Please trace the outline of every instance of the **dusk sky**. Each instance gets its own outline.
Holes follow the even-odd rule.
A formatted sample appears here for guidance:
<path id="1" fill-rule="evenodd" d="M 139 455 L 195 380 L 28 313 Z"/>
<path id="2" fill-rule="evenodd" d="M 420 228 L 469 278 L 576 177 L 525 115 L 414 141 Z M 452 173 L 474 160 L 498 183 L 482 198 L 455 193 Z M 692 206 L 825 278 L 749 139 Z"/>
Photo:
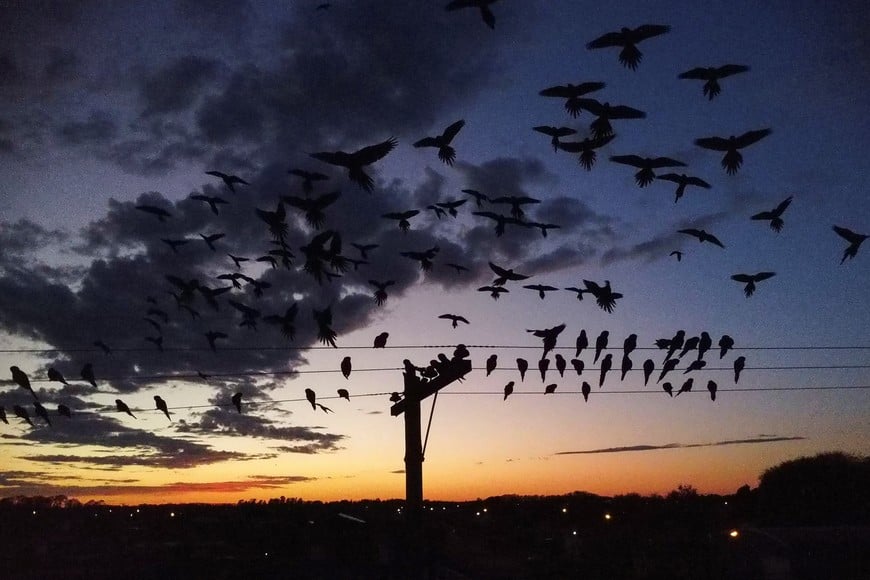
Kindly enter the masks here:
<path id="1" fill-rule="evenodd" d="M 665 493 L 685 483 L 707 493 L 731 493 L 780 461 L 824 451 L 866 453 L 870 446 L 870 241 L 843 261 L 848 243 L 832 226 L 870 235 L 870 118 L 866 115 L 870 85 L 870 11 L 858 0 L 823 3 L 810 0 L 594 3 L 583 0 L 503 0 L 492 3 L 492 30 L 475 7 L 445 11 L 446 1 L 354 0 L 280 2 L 177 0 L 139 2 L 7 0 L 0 7 L 0 399 L 9 424 L 0 423 L 0 496 L 61 494 L 116 503 L 217 502 L 284 496 L 323 500 L 404 497 L 403 418 L 390 416 L 390 392 L 402 391 L 403 359 L 422 367 L 460 343 L 468 345 L 474 367 L 464 382 L 447 386 L 437 398 L 424 462 L 424 498 L 461 500 L 507 493 Z M 605 87 L 582 97 L 641 110 L 646 118 L 612 120 L 614 138 L 599 148 L 591 171 L 532 127 L 569 127 L 577 132 L 560 140 L 575 143 L 592 136 L 593 111 L 570 116 L 563 99 L 538 95 L 549 86 L 604 82 Z M 255 260 L 278 247 L 257 210 L 275 212 L 282 196 L 315 197 L 340 191 L 315 228 L 292 202 L 285 204 L 290 267 Z M 305 247 L 324 231 L 337 254 L 359 261 L 355 244 L 377 244 L 364 262 L 319 283 L 305 268 Z M 364 170 L 375 180 L 371 193 L 313 153 L 357 150 L 394 138 L 399 144 Z M 640 188 L 633 167 L 610 159 L 630 155 L 673 158 L 686 166 L 654 170 L 701 177 L 711 188 L 690 186 L 675 203 L 676 184 L 659 178 Z M 661 383 L 655 383 L 667 353 L 653 344 L 678 332 L 713 337 L 705 368 L 684 374 L 698 352 L 690 351 Z M 611 31 L 664 24 L 670 31 L 641 41 L 636 71 L 619 63 L 620 47 L 588 49 L 586 44 Z M 584 373 L 555 371 L 555 353 L 571 360 L 582 329 L 592 342 L 606 329 L 614 365 L 601 388 L 592 348 L 580 353 Z M 722 152 L 699 147 L 694 140 L 766 129 L 771 133 L 741 150 L 743 164 L 733 175 L 725 171 Z M 473 211 L 509 216 L 510 204 L 474 201 L 463 188 L 489 196 L 529 196 L 523 221 L 559 226 L 551 229 L 509 223 L 498 237 L 494 221 Z M 677 78 L 691 68 L 748 65 L 749 70 L 720 80 L 721 93 L 709 100 L 700 80 Z M 621 297 L 610 314 L 565 287 L 583 287 L 584 280 L 610 284 Z M 455 163 L 441 162 L 436 148 L 412 146 L 461 119 L 466 122 L 453 139 Z M 167 275 L 210 288 L 230 287 L 210 308 L 201 290 L 177 307 Z M 564 326 L 543 382 L 538 369 L 543 341 L 527 331 Z M 478 290 L 496 278 L 489 261 L 530 277 L 508 283 L 498 301 Z M 312 311 L 331 308 L 337 348 L 320 344 Z M 53 426 L 36 415 L 33 395 L 12 381 L 11 365 L 26 373 Z M 262 318 L 283 313 L 297 304 L 294 339 Z M 789 199 L 780 232 L 752 217 Z M 732 275 L 775 272 L 748 297 Z M 623 340 L 637 334 L 632 370 L 620 381 Z M 290 168 L 323 173 L 308 196 Z M 406 234 L 382 214 L 417 209 Z M 437 247 L 430 272 L 404 255 Z M 394 281 L 379 307 L 369 280 Z M 252 330 L 230 300 L 260 312 Z M 453 218 L 426 207 L 464 199 Z M 661 385 L 670 380 L 675 392 L 691 376 L 693 391 L 670 398 Z M 720 359 L 717 343 L 724 333 L 734 338 L 734 349 Z M 705 229 L 725 248 L 679 232 Z M 242 177 L 231 192 L 211 170 Z M 227 334 L 213 353 L 204 335 L 210 330 Z M 235 272 L 250 277 L 237 288 L 218 276 Z M 333 413 L 313 409 L 304 396 L 307 388 Z M 79 377 L 86 362 L 94 368 L 96 388 Z M 647 386 L 640 367 L 648 358 L 657 368 Z M 172 421 L 154 407 L 154 394 L 167 401 Z M 49 366 L 63 373 L 69 384 L 46 380 Z M 736 384 L 732 365 L 742 355 L 747 364 Z M 388 331 L 387 349 L 372 349 L 374 337 Z M 540 299 L 529 283 L 559 288 Z M 453 328 L 444 313 L 464 316 L 470 323 Z M 516 368 L 517 356 L 531 363 L 523 382 Z M 164 220 L 135 206 L 157 207 L 171 214 Z M 34 427 L 14 414 L 15 404 L 29 411 Z M 354 368 L 347 380 L 338 369 L 348 355 Z M 222 198 L 216 210 L 191 195 Z M 229 402 L 235 392 L 243 393 L 241 415 Z M 115 399 L 124 400 L 136 418 L 117 411 Z M 484 363 L 495 353 L 498 367 L 487 376 Z M 719 385 L 715 402 L 706 390 L 709 379 Z M 220 233 L 212 251 L 200 237 Z M 593 387 L 587 403 L 580 394 L 583 380 Z M 164 240 L 188 240 L 176 252 Z M 503 388 L 512 380 L 515 392 L 504 401 Z M 424 433 L 432 400 L 423 402 Z M 228 254 L 250 258 L 237 268 Z"/>

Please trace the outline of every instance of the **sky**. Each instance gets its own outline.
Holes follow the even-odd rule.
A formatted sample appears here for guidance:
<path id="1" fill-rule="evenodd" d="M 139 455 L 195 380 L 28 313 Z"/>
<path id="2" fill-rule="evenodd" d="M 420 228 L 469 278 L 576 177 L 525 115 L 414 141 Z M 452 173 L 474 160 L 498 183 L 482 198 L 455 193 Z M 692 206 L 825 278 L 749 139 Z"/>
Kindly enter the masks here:
<path id="1" fill-rule="evenodd" d="M 870 234 L 867 94 L 870 84 L 869 12 L 859 1 L 673 2 L 497 1 L 492 30 L 475 7 L 446 12 L 445 1 L 337 0 L 323 10 L 317 1 L 271 2 L 171 0 L 143 3 L 11 1 L 0 3 L 0 394 L 9 424 L 0 423 L 0 496 L 64 494 L 114 503 L 223 502 L 283 496 L 323 500 L 404 497 L 403 418 L 390 416 L 390 393 L 403 391 L 403 360 L 420 367 L 467 344 L 474 370 L 421 405 L 426 443 L 424 498 L 462 500 L 501 494 L 664 493 L 687 483 L 706 493 L 731 493 L 781 461 L 825 451 L 865 453 L 870 446 L 869 245 L 841 263 L 847 243 L 831 226 Z M 590 137 L 591 111 L 571 117 L 563 99 L 538 95 L 545 88 L 586 82 L 606 84 L 584 97 L 644 111 L 645 119 L 612 120 L 615 137 L 600 148 L 591 171 L 532 127 L 569 127 L 569 142 Z M 633 168 L 610 157 L 669 157 L 687 166 L 654 171 L 701 177 L 711 188 L 690 187 L 675 203 L 675 183 L 659 179 L 639 188 Z M 687 338 L 707 332 L 714 342 L 703 369 L 685 372 L 698 353 L 689 351 L 661 383 L 655 383 L 666 356 L 654 343 L 681 330 Z M 588 49 L 585 44 L 607 33 L 649 24 L 671 26 L 668 32 L 642 41 L 636 71 L 620 64 L 618 48 Z M 342 168 L 310 154 L 363 149 L 392 139 L 397 146 L 365 168 L 374 184 L 368 193 Z M 355 244 L 377 244 L 365 260 L 319 283 L 305 265 L 319 233 L 333 254 L 360 261 Z M 743 164 L 734 175 L 723 170 L 723 152 L 699 147 L 694 140 L 766 129 L 771 134 L 742 150 Z M 507 216 L 511 205 L 486 201 L 478 208 L 463 188 L 489 196 L 531 196 L 523 221 L 559 226 L 547 230 L 509 223 L 500 237 L 483 211 Z M 284 195 L 290 265 L 255 261 L 277 247 L 262 214 L 276 211 Z M 714 100 L 702 94 L 703 81 L 677 78 L 684 71 L 728 64 L 747 65 L 749 71 L 724 78 Z M 591 350 L 574 351 L 581 329 L 591 341 L 607 330 L 613 366 L 602 387 Z M 442 163 L 435 148 L 412 146 L 461 119 L 466 122 L 453 139 L 455 163 Z M 178 306 L 167 275 L 226 290 L 211 308 L 200 291 Z M 583 287 L 585 279 L 622 293 L 611 313 L 564 287 Z M 530 277 L 508 283 L 498 301 L 478 290 L 495 279 L 490 263 Z M 545 381 L 538 372 L 543 340 L 530 332 L 562 326 Z M 315 228 L 295 205 L 340 191 Z M 336 347 L 320 343 L 313 311 L 330 308 Z M 780 233 L 750 216 L 772 209 L 791 196 Z M 297 305 L 292 341 L 264 319 Z M 773 272 L 749 298 L 731 275 Z M 583 375 L 556 372 L 554 354 L 584 361 Z M 620 381 L 623 340 L 637 335 L 632 368 Z M 438 247 L 430 272 L 402 254 Z M 309 195 L 290 168 L 324 173 Z M 405 233 L 382 214 L 417 209 Z M 29 375 L 34 395 L 12 381 L 11 365 Z M 666 380 L 677 390 L 690 377 L 694 390 L 673 398 L 661 389 Z M 713 234 L 725 248 L 679 232 L 697 228 Z M 267 287 L 257 297 L 254 283 L 216 278 L 236 271 Z M 427 207 L 467 199 L 450 217 Z M 230 301 L 258 311 L 254 330 Z M 735 348 L 720 358 L 717 343 L 724 333 L 734 338 Z M 208 170 L 244 178 L 232 191 Z M 393 282 L 379 306 L 371 280 Z M 51 426 L 35 415 L 34 396 L 48 409 Z M 646 386 L 640 368 L 648 358 L 657 368 Z M 94 369 L 96 388 L 79 377 L 86 362 Z M 69 385 L 46 379 L 49 366 L 63 373 Z M 732 365 L 741 355 L 747 366 L 736 383 Z M 34 427 L 13 414 L 15 404 L 29 411 Z M 527 284 L 558 287 L 541 299 Z M 135 206 L 157 207 L 171 214 L 164 220 Z M 518 356 L 531 363 L 523 381 L 515 365 Z M 212 352 L 204 333 L 225 332 Z M 155 408 L 155 394 L 167 401 L 170 419 Z M 381 332 L 389 332 L 387 349 L 371 348 Z M 195 196 L 220 197 L 216 212 Z M 306 388 L 332 413 L 306 402 Z M 117 411 L 116 398 L 126 402 L 136 418 Z M 200 237 L 220 233 L 213 252 Z M 338 369 L 346 356 L 353 362 L 347 379 Z M 465 316 L 456 329 L 441 314 Z M 719 386 L 715 402 L 705 387 L 711 379 Z M 583 380 L 592 386 L 588 402 L 580 395 Z M 163 240 L 188 240 L 174 252 Z M 498 356 L 495 371 L 484 370 L 489 356 Z M 250 258 L 237 268 L 227 254 Z M 241 414 L 229 401 L 242 392 Z"/>

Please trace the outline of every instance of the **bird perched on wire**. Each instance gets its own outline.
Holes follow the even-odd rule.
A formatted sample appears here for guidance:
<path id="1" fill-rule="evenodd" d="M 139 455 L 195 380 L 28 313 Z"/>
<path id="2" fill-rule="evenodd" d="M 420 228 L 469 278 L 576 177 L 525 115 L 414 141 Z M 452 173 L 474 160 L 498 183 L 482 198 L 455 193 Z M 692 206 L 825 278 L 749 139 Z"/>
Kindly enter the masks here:
<path id="1" fill-rule="evenodd" d="M 655 369 L 655 362 L 651 359 L 646 359 L 643 364 L 644 382 L 644 386 L 647 386 L 650 377 Z"/>
<path id="2" fill-rule="evenodd" d="M 518 370 L 520 374 L 521 381 L 523 381 L 526 373 L 528 369 L 528 363 L 525 359 L 521 358 L 517 358 L 516 361 Z"/>
<path id="3" fill-rule="evenodd" d="M 627 354 L 624 354 L 622 358 L 621 365 L 621 381 L 624 381 L 626 374 L 631 370 L 633 366 L 633 362 Z"/>
<path id="4" fill-rule="evenodd" d="M 389 334 L 388 332 L 382 332 L 375 337 L 373 345 L 373 348 L 385 348 L 386 344 Z"/>
<path id="5" fill-rule="evenodd" d="M 677 392 L 675 396 L 677 396 L 682 393 L 686 392 L 690 392 L 692 390 L 694 378 L 688 378 L 684 383 Z"/>
<path id="6" fill-rule="evenodd" d="M 755 274 L 736 274 L 731 276 L 732 280 L 745 284 L 744 292 L 747 298 L 753 295 L 756 289 L 755 283 L 771 278 L 776 274 L 773 272 L 760 272 Z"/>
<path id="7" fill-rule="evenodd" d="M 591 386 L 587 381 L 583 381 L 582 384 L 581 389 L 581 393 L 583 397 L 585 402 L 588 402 L 588 399 L 591 392 Z"/>
<path id="8" fill-rule="evenodd" d="M 724 78 L 737 74 L 749 71 L 750 67 L 745 65 L 727 64 L 717 67 L 697 67 L 684 72 L 678 75 L 678 79 L 700 80 L 705 81 L 702 90 L 703 95 L 708 97 L 711 101 L 720 94 L 721 88 L 718 81 Z"/>
<path id="9" fill-rule="evenodd" d="M 585 329 L 581 329 L 581 330 L 575 341 L 576 352 L 575 353 L 575 357 L 579 357 L 584 349 L 586 349 L 589 345 L 588 338 Z"/>
<path id="10" fill-rule="evenodd" d="M 605 330 L 599 334 L 596 340 L 595 349 L 595 355 L 593 361 L 596 364 L 601 354 L 607 347 L 609 340 L 609 331 Z"/>
<path id="11" fill-rule="evenodd" d="M 767 128 L 766 129 L 756 130 L 746 132 L 739 136 L 732 135 L 728 139 L 714 136 L 696 139 L 695 144 L 703 148 L 716 151 L 724 151 L 725 154 L 721 162 L 722 166 L 726 171 L 730 175 L 736 174 L 743 162 L 743 158 L 739 150 L 747 147 L 759 141 L 772 133 L 771 129 Z"/>
<path id="12" fill-rule="evenodd" d="M 759 220 L 770 221 L 770 228 L 777 233 L 781 231 L 784 225 L 784 222 L 781 217 L 784 212 L 789 206 L 792 200 L 793 196 L 789 196 L 773 209 L 769 211 L 765 211 L 752 215 L 750 219 L 755 220 Z"/>
<path id="13" fill-rule="evenodd" d="M 690 185 L 706 189 L 710 189 L 711 185 L 702 179 L 684 174 L 669 173 L 656 176 L 656 179 L 660 180 L 669 181 L 677 184 L 677 188 L 675 192 L 675 198 L 674 203 L 678 202 L 680 198 L 684 195 L 686 187 Z"/>
<path id="14" fill-rule="evenodd" d="M 841 237 L 851 244 L 845 249 L 840 263 L 843 264 L 847 258 L 852 259 L 857 255 L 858 250 L 861 245 L 870 235 L 860 234 L 843 227 L 834 225 L 833 230 Z"/>
<path id="15" fill-rule="evenodd" d="M 546 358 L 543 358 L 538 361 L 538 369 L 543 383 L 545 381 L 545 377 L 550 365 L 550 360 Z"/>
<path id="16" fill-rule="evenodd" d="M 734 345 L 734 339 L 725 333 L 719 340 L 718 345 L 720 348 L 720 359 L 724 358 L 727 353 Z"/>
<path id="17" fill-rule="evenodd" d="M 662 389 L 670 396 L 668 397 L 673 397 L 673 387 L 671 383 L 670 382 L 666 382 L 662 384 Z"/>
<path id="18" fill-rule="evenodd" d="M 746 360 L 744 356 L 739 356 L 741 357 L 736 358 L 733 364 L 734 372 L 734 379 L 735 385 L 739 380 L 740 375 L 745 366 Z"/>
<path id="19" fill-rule="evenodd" d="M 445 11 L 452 11 L 464 8 L 473 8 L 475 7 L 479 9 L 481 17 L 484 22 L 490 29 L 494 29 L 495 25 L 495 17 L 489 6 L 499 0 L 453 0 L 445 6 Z"/>
<path id="20" fill-rule="evenodd" d="M 248 182 L 236 175 L 228 174 L 215 170 L 205 171 L 206 174 L 220 178 L 232 193 L 236 193 L 235 186 L 236 184 L 249 185 Z"/>
<path id="21" fill-rule="evenodd" d="M 716 395 L 718 387 L 716 382 L 709 380 L 707 384 L 707 389 L 710 394 L 711 401 L 716 401 Z"/>
<path id="22" fill-rule="evenodd" d="M 348 178 L 359 185 L 362 189 L 369 193 L 373 192 L 374 184 L 373 180 L 362 168 L 383 158 L 395 148 L 398 142 L 395 138 L 391 137 L 380 143 L 364 147 L 352 153 L 347 153 L 342 151 L 330 152 L 321 152 L 310 154 L 311 157 L 330 164 L 345 167 L 348 171 Z"/>
<path id="23" fill-rule="evenodd" d="M 153 397 L 155 401 L 156 408 L 164 413 L 169 420 L 172 421 L 171 414 L 168 409 L 167 403 L 158 395 L 154 395 Z"/>
<path id="24" fill-rule="evenodd" d="M 605 380 L 606 375 L 612 367 L 612 354 L 608 352 L 603 358 L 600 367 L 599 388 L 602 387 Z"/>
<path id="25" fill-rule="evenodd" d="M 564 377 L 564 373 L 567 367 L 567 363 L 565 359 L 562 355 L 557 353 L 554 357 L 556 365 L 556 368 L 560 376 L 560 377 Z"/>
<path id="26" fill-rule="evenodd" d="M 682 233 L 697 238 L 701 243 L 705 242 L 709 242 L 724 249 L 725 247 L 721 241 L 715 236 L 701 229 L 689 228 L 678 230 L 678 233 Z"/>
<path id="27" fill-rule="evenodd" d="M 587 94 L 603 89 L 606 83 L 600 82 L 582 82 L 576 85 L 571 83 L 549 87 L 540 91 L 539 95 L 547 97 L 563 98 L 566 99 L 564 106 L 566 110 L 572 117 L 576 118 L 582 111 L 582 97 Z M 577 133 L 574 129 L 543 127 L 534 127 L 535 130 L 553 137 L 552 144 L 556 150 L 558 147 L 558 138 Z"/>
<path id="28" fill-rule="evenodd" d="M 29 391 L 36 401 L 37 397 L 34 392 L 30 383 L 29 378 L 26 373 L 20 370 L 20 368 L 16 366 L 11 366 L 10 369 L 12 376 L 13 381 L 19 386 Z"/>
<path id="29" fill-rule="evenodd" d="M 545 389 L 544 394 L 553 394 L 556 390 L 558 386 L 556 383 L 552 383 L 545 386 Z"/>
<path id="30" fill-rule="evenodd" d="M 661 372 L 657 380 L 657 383 L 661 381 L 664 377 L 664 376 L 675 368 L 679 362 L 679 358 L 671 358 L 666 360 L 663 364 Z"/>
<path id="31" fill-rule="evenodd" d="M 504 401 L 513 393 L 514 385 L 514 381 L 510 381 L 505 385 L 503 390 L 504 392 L 503 401 Z"/>
<path id="32" fill-rule="evenodd" d="M 667 157 L 641 157 L 637 155 L 620 155 L 609 157 L 612 162 L 628 165 L 639 169 L 635 174 L 635 180 L 639 187 L 643 188 L 653 182 L 656 176 L 654 170 L 669 167 L 684 167 L 686 163 Z"/>
<path id="33" fill-rule="evenodd" d="M 241 414 L 241 401 L 243 396 L 242 392 L 236 392 L 231 398 L 232 405 L 236 408 L 238 413 Z"/>
<path id="34" fill-rule="evenodd" d="M 572 358 L 570 362 L 578 376 L 582 376 L 583 371 L 585 367 L 585 363 L 581 360 L 576 358 Z"/>
<path id="35" fill-rule="evenodd" d="M 80 375 L 82 379 L 90 383 L 93 387 L 97 388 L 93 367 L 91 363 L 86 363 L 82 369 Z"/>
<path id="36" fill-rule="evenodd" d="M 587 49 L 595 49 L 611 47 L 622 47 L 618 57 L 620 62 L 625 67 L 635 71 L 642 58 L 642 54 L 636 45 L 642 41 L 670 32 L 671 27 L 667 25 L 646 24 L 633 28 L 624 27 L 618 32 L 609 32 L 587 43 Z"/>
<path id="37" fill-rule="evenodd" d="M 350 401 L 349 391 L 348 390 L 343 388 L 340 388 L 336 390 L 339 397 L 348 401 Z"/>
<path id="38" fill-rule="evenodd" d="M 135 415 L 131 411 L 127 404 L 120 399 L 115 400 L 117 411 L 127 414 L 135 419 Z"/>
<path id="39" fill-rule="evenodd" d="M 340 369 L 345 379 L 349 379 L 352 369 L 352 362 L 350 356 L 345 356 L 342 360 L 340 364 Z"/>
<path id="40" fill-rule="evenodd" d="M 458 120 L 447 127 L 440 135 L 433 137 L 425 137 L 413 143 L 414 148 L 429 147 L 433 147 L 438 148 L 438 156 L 441 161 L 447 165 L 452 166 L 456 157 L 456 150 L 451 146 L 451 142 L 465 125 L 465 120 Z"/>

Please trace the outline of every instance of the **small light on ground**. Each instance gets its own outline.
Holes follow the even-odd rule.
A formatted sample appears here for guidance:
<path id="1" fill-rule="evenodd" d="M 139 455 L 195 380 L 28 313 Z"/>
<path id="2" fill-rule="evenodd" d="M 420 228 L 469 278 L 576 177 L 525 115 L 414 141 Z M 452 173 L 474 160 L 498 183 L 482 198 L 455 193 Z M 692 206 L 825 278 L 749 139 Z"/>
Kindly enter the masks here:
<path id="1" fill-rule="evenodd" d="M 736 530 L 732 530 L 728 533 L 731 538 L 735 538 L 739 537 L 739 533 L 738 530 L 734 529 Z"/>
<path id="2" fill-rule="evenodd" d="M 612 518 L 611 514 L 607 513 L 604 516 L 605 520 L 611 520 Z"/>
<path id="3" fill-rule="evenodd" d="M 175 517 L 175 512 L 170 512 L 170 517 L 173 518 Z"/>

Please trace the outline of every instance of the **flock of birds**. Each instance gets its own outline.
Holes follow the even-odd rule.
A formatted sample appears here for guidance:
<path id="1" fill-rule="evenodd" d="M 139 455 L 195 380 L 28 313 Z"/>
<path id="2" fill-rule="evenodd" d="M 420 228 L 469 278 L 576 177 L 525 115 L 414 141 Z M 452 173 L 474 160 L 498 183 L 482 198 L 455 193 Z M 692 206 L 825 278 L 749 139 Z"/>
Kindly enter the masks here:
<path id="1" fill-rule="evenodd" d="M 256 214 L 267 229 L 271 245 L 257 258 L 226 253 L 235 270 L 214 277 L 229 285 L 217 286 L 173 273 L 164 277 L 178 310 L 198 320 L 197 296 L 216 312 L 220 310 L 219 296 L 250 286 L 255 300 L 271 288 L 271 284 L 241 271 L 250 263 L 298 271 L 311 276 L 320 284 L 341 278 L 351 267 L 356 270 L 369 264 L 370 254 L 379 247 L 373 243 L 351 243 L 356 253 L 347 255 L 340 231 L 325 228 L 329 207 L 342 196 L 339 190 L 314 195 L 315 185 L 330 180 L 330 176 L 308 168 L 294 168 L 287 172 L 300 180 L 301 196 L 281 195 L 273 209 L 256 208 Z M 565 109 L 572 119 L 587 113 L 594 117 L 589 126 L 589 137 L 575 141 L 565 140 L 578 131 L 566 126 L 537 126 L 532 129 L 549 137 L 554 150 L 579 155 L 579 163 L 589 172 L 595 166 L 598 150 L 616 140 L 612 122 L 645 118 L 647 113 L 626 105 L 615 105 L 589 97 L 607 85 L 596 81 L 551 86 L 540 91 L 541 97 L 563 99 Z M 505 235 L 508 227 L 538 229 L 544 239 L 561 225 L 536 221 L 527 213 L 542 200 L 523 195 L 492 195 L 472 189 L 462 189 L 463 197 L 442 200 L 423 208 L 396 209 L 381 216 L 396 223 L 401 232 L 410 231 L 412 219 L 427 211 L 437 219 L 456 219 L 467 202 L 474 202 L 473 216 L 494 222 L 496 236 Z M 697 176 L 659 170 L 686 167 L 685 163 L 670 157 L 650 157 L 632 154 L 611 156 L 609 161 L 634 168 L 637 187 L 644 188 L 658 180 L 676 184 L 675 203 L 684 196 L 688 187 L 711 189 L 711 183 Z M 312 153 L 311 158 L 346 171 L 347 178 L 368 194 L 373 192 L 376 184 L 367 169 L 393 151 L 399 145 L 395 137 L 352 151 L 327 151 Z M 692 350 L 698 353 L 682 374 L 702 370 L 713 341 L 707 332 L 688 338 L 682 330 L 669 339 L 655 341 L 667 353 L 659 367 L 649 358 L 642 365 L 645 386 L 657 369 L 659 384 Z M 636 70 L 643 59 L 638 44 L 670 32 L 668 25 L 647 24 L 602 35 L 585 45 L 591 50 L 619 48 L 618 61 L 629 70 Z M 727 174 L 736 174 L 743 164 L 742 151 L 772 134 L 768 127 L 726 137 L 714 136 L 695 139 L 696 146 L 724 154 L 720 163 Z M 275 326 L 287 340 L 294 340 L 299 306 L 295 301 L 282 312 L 266 313 L 233 297 L 226 301 L 241 317 L 238 326 L 256 331 L 259 321 Z M 609 281 L 583 280 L 582 286 L 561 288 L 539 283 L 522 285 L 543 299 L 551 292 L 562 290 L 575 293 L 578 300 L 589 294 L 601 309 L 611 314 L 622 294 L 613 290 Z M 747 65 L 729 64 L 693 68 L 677 75 L 681 79 L 703 81 L 702 95 L 712 100 L 721 94 L 721 80 L 750 70 Z M 451 167 L 458 157 L 454 142 L 467 123 L 458 119 L 437 135 L 423 137 L 413 143 L 414 148 L 435 148 L 440 161 Z M 495 276 L 491 283 L 477 289 L 497 300 L 515 283 L 532 277 L 489 261 L 488 266 Z M 157 333 L 143 338 L 162 352 L 165 328 L 171 316 L 152 295 L 142 319 Z M 320 343 L 337 347 L 331 304 L 311 310 Z M 200 233 L 198 238 L 160 238 L 173 254 L 180 254 L 186 245 L 201 240 L 214 253 L 224 241 L 226 232 Z M 300 212 L 311 232 L 309 243 L 293 248 L 288 241 L 288 207 Z M 556 371 L 563 377 L 569 362 L 579 377 L 586 367 L 580 355 L 590 345 L 584 329 L 577 338 L 575 357 L 568 361 L 559 353 L 554 356 Z M 544 354 L 537 364 L 543 383 L 550 366 L 549 354 L 565 324 L 553 328 L 527 331 L 544 340 Z M 498 0 L 455 0 L 444 7 L 449 11 L 477 7 L 485 24 L 494 29 L 496 19 L 490 7 Z M 601 388 L 614 363 L 612 354 L 601 355 L 609 343 L 607 330 L 595 340 L 593 365 L 600 361 L 598 384 Z M 775 233 L 784 227 L 783 215 L 793 201 L 790 195 L 773 209 L 752 215 L 749 219 L 767 222 Z M 35 414 L 51 426 L 50 415 L 31 388 L 28 376 L 17 366 L 11 366 L 12 381 L 32 394 Z M 836 225 L 832 229 L 848 243 L 840 262 L 856 257 L 859 247 L 870 236 Z M 425 273 L 433 269 L 440 247 L 402 250 L 399 255 L 417 262 Z M 776 275 L 772 271 L 733 274 L 732 279 L 744 285 L 745 296 L 753 296 L 757 284 Z M 205 173 L 221 180 L 228 191 L 235 195 L 251 184 L 240 176 L 214 170 Z M 637 346 L 636 333 L 624 340 L 620 367 L 622 380 L 635 366 L 630 356 Z M 376 305 L 383 306 L 395 281 L 368 279 Z M 232 202 L 220 196 L 197 194 L 189 198 L 204 203 L 215 216 Z M 685 228 L 677 232 L 725 249 L 719 237 L 702 229 Z M 163 207 L 141 204 L 134 208 L 165 223 L 173 214 Z M 422 369 L 405 360 L 405 370 L 428 379 L 437 376 L 439 360 Z M 228 333 L 212 328 L 202 334 L 214 352 Z M 671 382 L 664 382 L 661 389 L 672 397 L 692 390 L 694 378 L 690 376 L 675 393 Z M 470 322 L 463 314 L 445 313 L 437 318 L 449 321 L 453 328 Z M 306 399 L 314 410 L 332 411 L 318 402 L 313 390 L 305 389 Z M 172 420 L 166 400 L 154 395 L 155 407 Z M 734 344 L 726 334 L 719 341 L 721 359 Z M 737 383 L 746 360 L 743 356 L 734 359 L 734 379 Z M 81 378 L 96 387 L 92 365 L 85 365 Z M 20 405 L 13 406 L 14 414 L 32 425 L 28 410 Z M 55 368 L 48 368 L 47 379 L 66 384 L 66 379 Z M 349 378 L 353 366 L 349 356 L 340 363 L 343 376 Z M 515 364 L 523 382 L 529 362 L 519 357 Z M 384 348 L 389 335 L 384 331 L 374 339 L 373 348 Z M 117 411 L 134 416 L 129 406 L 119 399 L 115 400 Z M 486 359 L 486 375 L 496 369 L 497 354 Z M 459 275 L 469 270 L 465 264 L 445 263 Z M 241 413 L 242 393 L 235 393 L 230 402 Z M 717 383 L 710 379 L 706 385 L 712 399 L 716 399 Z M 70 419 L 71 408 L 60 403 L 57 413 Z M 581 392 L 587 401 L 592 387 L 583 380 Z M 513 380 L 503 387 L 505 400 L 513 392 Z M 93 343 L 108 354 L 112 350 L 100 340 Z M 350 399 L 348 389 L 338 389 L 339 397 Z M 556 383 L 545 386 L 545 393 L 555 392 Z M 297 268 L 296 250 L 302 253 L 301 268 Z M 6 421 L 5 407 L 0 406 L 0 419 Z M 676 250 L 670 254 L 681 260 L 682 252 Z M 401 393 L 394 393 L 390 400 L 401 400 Z"/>

